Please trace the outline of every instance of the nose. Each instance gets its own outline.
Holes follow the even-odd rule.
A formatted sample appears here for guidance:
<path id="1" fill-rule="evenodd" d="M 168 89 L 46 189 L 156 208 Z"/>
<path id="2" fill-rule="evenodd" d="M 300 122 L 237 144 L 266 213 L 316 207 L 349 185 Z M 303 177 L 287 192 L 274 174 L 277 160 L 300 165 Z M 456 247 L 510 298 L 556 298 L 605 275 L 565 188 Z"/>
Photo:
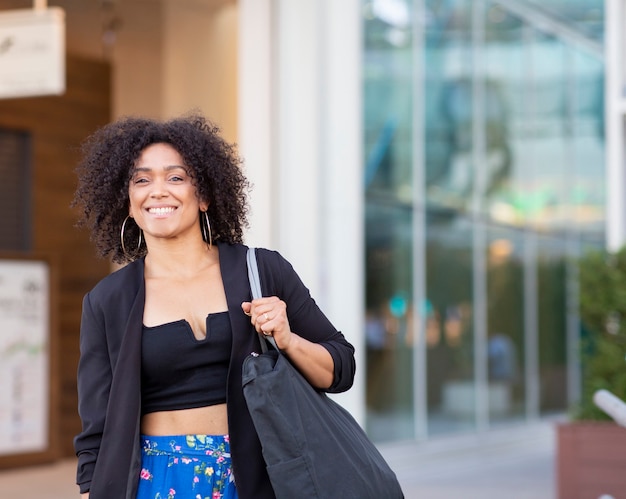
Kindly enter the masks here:
<path id="1" fill-rule="evenodd" d="M 150 194 L 151 198 L 159 199 L 168 195 L 169 193 L 167 189 L 167 183 L 162 180 L 157 179 L 152 182 L 152 188 Z"/>

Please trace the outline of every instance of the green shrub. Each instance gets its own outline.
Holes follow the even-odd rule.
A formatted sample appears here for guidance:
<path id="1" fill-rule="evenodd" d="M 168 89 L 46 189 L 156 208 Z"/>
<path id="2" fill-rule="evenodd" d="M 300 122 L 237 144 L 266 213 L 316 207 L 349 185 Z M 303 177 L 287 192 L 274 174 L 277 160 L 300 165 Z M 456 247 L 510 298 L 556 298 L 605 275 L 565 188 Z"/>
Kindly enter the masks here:
<path id="1" fill-rule="evenodd" d="M 604 388 L 622 399 L 626 399 L 626 247 L 617 252 L 593 251 L 585 254 L 579 261 L 579 300 L 582 331 L 581 351 L 582 373 L 582 397 L 573 414 L 575 419 L 596 420 L 607 420 L 611 418 L 593 404 L 593 395 L 596 390 Z"/>

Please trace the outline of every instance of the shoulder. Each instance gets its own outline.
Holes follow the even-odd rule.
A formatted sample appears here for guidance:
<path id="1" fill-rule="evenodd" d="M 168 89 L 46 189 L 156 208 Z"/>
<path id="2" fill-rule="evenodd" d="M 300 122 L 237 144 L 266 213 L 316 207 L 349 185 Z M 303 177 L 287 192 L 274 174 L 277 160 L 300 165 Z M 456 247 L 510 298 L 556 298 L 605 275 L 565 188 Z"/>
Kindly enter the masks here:
<path id="1" fill-rule="evenodd" d="M 271 294 L 275 294 L 285 299 L 294 299 L 296 293 L 306 298 L 309 294 L 309 290 L 305 286 L 289 261 L 278 251 L 265 248 L 256 248 L 258 266 L 261 278 L 262 286 L 264 293 Z"/>
<path id="2" fill-rule="evenodd" d="M 219 248 L 220 260 L 224 259 L 229 263 L 235 261 L 239 262 L 241 261 L 245 262 L 247 251 L 252 248 L 256 251 L 258 266 L 268 266 L 278 268 L 282 265 L 286 264 L 289 265 L 286 259 L 277 251 L 261 247 L 250 247 L 244 244 L 237 243 L 233 244 L 227 243 L 219 243 Z"/>
<path id="3" fill-rule="evenodd" d="M 219 251 L 220 258 L 225 256 L 226 257 L 239 257 L 243 256 L 245 259 L 245 255 L 248 248 L 245 244 L 239 243 L 235 243 L 221 242 L 222 241 L 215 243 Z"/>
<path id="4" fill-rule="evenodd" d="M 261 247 L 254 247 L 262 284 L 263 294 L 277 294 L 284 290 L 284 286 L 294 283 L 299 283 L 299 279 L 290 263 L 277 251 Z M 219 243 L 220 263 L 225 275 L 227 271 L 230 275 L 238 269 L 244 270 L 240 277 L 247 282 L 246 261 L 246 257 L 249 247 L 243 244 L 233 244 Z"/>
<path id="5" fill-rule="evenodd" d="M 92 301 L 105 302 L 117 297 L 137 294 L 143 282 L 144 263 L 143 259 L 138 259 L 113 272 L 102 279 L 96 284 L 88 294 Z"/>
<path id="6" fill-rule="evenodd" d="M 267 265 L 278 266 L 289 263 L 287 261 L 278 251 L 259 247 L 260 248 L 255 248 L 256 250 L 258 260 L 263 263 Z"/>
<path id="7" fill-rule="evenodd" d="M 274 276 L 275 279 L 279 280 L 290 279 L 295 272 L 290 262 L 278 251 L 261 247 L 255 248 L 258 266 L 262 276 Z"/>

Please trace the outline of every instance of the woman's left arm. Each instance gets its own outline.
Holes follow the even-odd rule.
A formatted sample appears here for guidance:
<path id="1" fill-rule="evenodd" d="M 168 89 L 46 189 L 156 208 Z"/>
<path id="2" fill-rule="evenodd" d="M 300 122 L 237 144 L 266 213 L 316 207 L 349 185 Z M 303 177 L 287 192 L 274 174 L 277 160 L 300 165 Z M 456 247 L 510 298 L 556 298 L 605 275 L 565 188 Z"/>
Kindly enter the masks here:
<path id="1" fill-rule="evenodd" d="M 336 393 L 348 390 L 353 384 L 355 371 L 354 348 L 334 326 L 320 309 L 289 262 L 277 252 L 258 248 L 257 255 L 263 293 L 267 297 L 242 304 L 243 310 L 251 316 L 251 321 L 258 332 L 272 334 L 278 346 L 314 387 L 326 391 Z"/>
<path id="2" fill-rule="evenodd" d="M 286 303 L 274 296 L 243 303 L 242 307 L 245 313 L 251 316 L 251 321 L 258 333 L 272 335 L 278 347 L 299 370 L 312 386 L 319 389 L 328 390 L 334 382 L 334 361 L 329 351 L 323 345 L 307 340 L 291 330 L 286 311 Z"/>

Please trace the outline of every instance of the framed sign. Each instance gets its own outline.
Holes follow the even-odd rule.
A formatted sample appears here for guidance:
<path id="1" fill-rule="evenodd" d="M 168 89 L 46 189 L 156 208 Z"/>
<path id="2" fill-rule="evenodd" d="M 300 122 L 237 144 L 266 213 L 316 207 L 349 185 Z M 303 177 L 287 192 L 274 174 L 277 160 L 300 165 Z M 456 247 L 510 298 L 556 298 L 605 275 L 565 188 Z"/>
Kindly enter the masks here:
<path id="1" fill-rule="evenodd" d="M 41 259 L 9 258 L 0 258 L 0 465 L 10 461 L 14 464 L 42 461 L 53 456 L 55 451 L 52 447 L 55 415 L 53 409 L 56 390 L 53 389 L 54 338 L 52 323 L 52 278 L 50 262 Z"/>
<path id="2" fill-rule="evenodd" d="M 52 7 L 45 9 L 31 9 L 9 10 L 0 12 L 0 98 L 29 97 L 47 95 L 59 95 L 65 92 L 65 13 L 61 8 Z"/>

